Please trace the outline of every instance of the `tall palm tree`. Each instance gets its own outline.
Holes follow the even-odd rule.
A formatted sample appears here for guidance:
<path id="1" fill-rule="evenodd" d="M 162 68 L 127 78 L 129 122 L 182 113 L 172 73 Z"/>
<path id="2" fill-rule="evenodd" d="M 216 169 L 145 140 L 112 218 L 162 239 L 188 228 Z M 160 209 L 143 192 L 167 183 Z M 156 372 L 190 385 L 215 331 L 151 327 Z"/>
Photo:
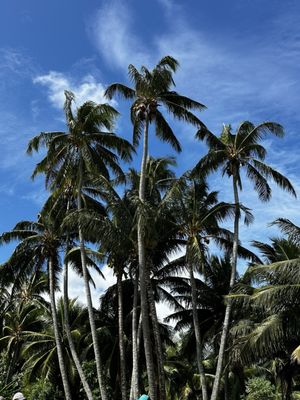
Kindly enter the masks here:
<path id="1" fill-rule="evenodd" d="M 80 259 L 78 259 L 78 248 L 73 247 L 73 237 L 77 227 L 76 227 L 66 235 L 65 252 L 63 267 L 63 285 L 64 325 L 71 353 L 83 386 L 85 392 L 88 399 L 92 400 L 93 396 L 78 355 L 75 346 L 71 331 L 69 317 L 69 305 L 68 284 L 69 266 L 75 267 L 75 271 L 82 275 L 82 270 L 77 268 L 80 263 Z M 73 188 L 71 179 L 65 183 L 65 188 L 63 189 L 60 187 L 53 191 L 43 207 L 42 213 L 50 215 L 61 220 L 66 220 L 76 207 L 76 188 Z M 102 216 L 104 215 L 104 208 L 94 197 L 99 197 L 99 191 L 93 187 L 84 187 L 82 195 L 83 197 L 83 201 L 87 207 Z M 93 251 L 89 250 L 89 264 L 93 263 L 91 256 L 95 259 Z M 95 270 L 99 272 L 102 276 L 104 278 L 96 263 L 94 263 Z M 91 197 L 87 192 L 92 192 L 93 197 Z M 76 261 L 74 262 L 74 255 Z"/>
<path id="2" fill-rule="evenodd" d="M 55 181 L 55 187 L 64 186 L 64 182 L 71 177 L 77 189 L 77 209 L 79 214 L 83 210 L 82 197 L 82 191 L 85 181 L 85 177 L 89 175 L 89 180 L 98 176 L 103 176 L 109 180 L 110 172 L 122 177 L 123 173 L 118 161 L 118 156 L 125 161 L 130 160 L 133 148 L 128 142 L 111 132 L 115 119 L 118 114 L 114 108 L 107 104 L 98 104 L 88 101 L 78 108 L 74 116 L 72 106 L 74 98 L 73 93 L 66 91 L 65 111 L 68 132 L 43 132 L 31 140 L 28 147 L 28 154 L 42 146 L 46 146 L 47 150 L 46 156 L 36 167 L 32 177 L 39 173 L 46 173 L 46 184 L 51 185 Z M 83 277 L 92 336 L 97 370 L 97 374 L 102 400 L 108 400 L 103 371 L 98 339 L 95 322 L 91 292 L 89 284 L 84 237 L 79 223 L 78 231 Z"/>
<path id="3" fill-rule="evenodd" d="M 219 227 L 218 223 L 223 220 L 232 213 L 232 207 L 226 203 L 217 203 L 217 192 L 209 192 L 206 183 L 202 181 L 184 179 L 178 186 L 177 192 L 173 199 L 174 204 L 178 218 L 179 230 L 182 236 L 186 241 L 186 251 L 185 260 L 190 278 L 193 316 L 193 321 L 196 341 L 197 363 L 201 382 L 202 396 L 203 400 L 207 400 L 208 396 L 207 392 L 206 379 L 203 365 L 202 342 L 199 317 L 197 307 L 197 290 L 194 272 L 195 270 L 205 275 L 205 264 L 207 256 L 208 244 L 211 240 L 215 240 L 218 244 L 223 243 L 230 238 L 230 233 L 226 230 Z"/>
<path id="4" fill-rule="evenodd" d="M 132 232 L 135 226 L 133 222 L 135 218 L 131 211 L 132 205 L 126 194 L 121 198 L 114 189 L 107 185 L 107 192 L 104 196 L 108 201 L 108 208 L 112 218 L 106 218 L 105 221 L 100 221 L 98 233 L 101 237 L 101 242 L 99 252 L 103 254 L 108 266 L 112 268 L 117 278 L 118 320 L 118 332 L 120 360 L 121 394 L 122 400 L 127 400 L 127 385 L 126 362 L 124 330 L 124 312 L 123 291 L 122 278 L 130 268 L 131 263 L 135 261 L 134 241 L 132 236 Z"/>
<path id="5" fill-rule="evenodd" d="M 145 221 L 143 216 L 145 204 L 146 172 L 147 161 L 149 154 L 148 144 L 149 128 L 149 124 L 155 124 L 156 134 L 160 139 L 169 143 L 178 152 L 182 149 L 177 139 L 168 123 L 159 109 L 161 105 L 176 118 L 193 124 L 200 128 L 203 124 L 190 110 L 204 110 L 204 105 L 179 94 L 171 89 L 174 85 L 173 74 L 178 69 L 178 62 L 170 56 L 167 56 L 162 58 L 151 72 L 143 65 L 139 72 L 133 65 L 129 65 L 128 70 L 129 76 L 133 83 L 134 89 L 119 83 L 111 84 L 106 91 L 106 96 L 111 99 L 115 94 L 119 94 L 125 98 L 133 100 L 130 113 L 133 126 L 133 142 L 137 146 L 143 131 L 143 152 L 140 171 L 139 194 L 140 206 L 138 222 L 138 247 L 139 271 L 141 298 L 143 332 L 150 396 L 153 400 L 157 399 L 154 368 L 151 345 L 150 326 L 148 317 L 147 294 L 147 279 L 145 245 Z M 160 387 L 161 399 L 165 400 L 165 387 Z M 160 371 L 161 377 L 165 374 Z"/>
<path id="6" fill-rule="evenodd" d="M 296 196 L 295 190 L 289 180 L 264 162 L 266 155 L 266 150 L 259 142 L 269 133 L 279 137 L 283 137 L 284 133 L 282 126 L 273 122 L 265 122 L 256 126 L 248 121 L 244 121 L 238 128 L 235 134 L 231 133 L 231 126 L 225 126 L 220 137 L 217 136 L 207 130 L 199 130 L 196 135 L 199 140 L 205 140 L 209 146 L 209 151 L 207 155 L 202 158 L 196 166 L 194 170 L 195 174 L 207 174 L 221 168 L 223 173 L 229 176 L 232 180 L 235 207 L 234 228 L 234 234 L 232 252 L 232 267 L 230 285 L 231 289 L 235 282 L 238 252 L 240 207 L 239 196 L 239 190 L 242 190 L 241 169 L 245 170 L 247 176 L 253 184 L 255 190 L 262 201 L 268 201 L 271 196 L 271 189 L 268 183 L 268 178 L 272 178 L 278 186 Z M 215 378 L 211 400 L 216 400 L 218 395 L 227 336 L 229 328 L 232 305 L 231 301 L 228 301 L 225 315 Z"/>

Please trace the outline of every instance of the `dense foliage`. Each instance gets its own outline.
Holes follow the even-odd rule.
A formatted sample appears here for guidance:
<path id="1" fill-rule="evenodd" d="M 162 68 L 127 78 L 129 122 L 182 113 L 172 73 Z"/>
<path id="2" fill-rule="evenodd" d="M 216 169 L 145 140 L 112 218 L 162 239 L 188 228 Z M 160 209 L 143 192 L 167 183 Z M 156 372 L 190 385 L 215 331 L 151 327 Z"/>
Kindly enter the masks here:
<path id="1" fill-rule="evenodd" d="M 266 163 L 267 153 L 261 142 L 267 135 L 284 136 L 283 127 L 275 122 L 264 122 L 257 125 L 244 120 L 234 134 L 230 126 L 224 126 L 220 135 L 212 133 L 195 114 L 206 106 L 174 91 L 174 76 L 179 62 L 167 55 L 153 69 L 129 67 L 129 77 L 134 87 L 114 83 L 107 88 L 106 95 L 110 100 L 116 93 L 132 101 L 130 116 L 133 127 L 133 145 L 113 132 L 118 113 L 111 105 L 86 102 L 75 110 L 72 92 L 65 91 L 66 132 L 42 132 L 29 142 L 28 153 L 45 149 L 44 157 L 36 166 L 32 175 L 43 174 L 49 197 L 35 221 L 21 221 L 10 231 L 0 235 L 0 244 L 14 243 L 15 247 L 9 259 L 0 266 L 0 394 L 8 399 L 17 391 L 22 391 L 28 399 L 69 399 L 135 400 L 143 393 L 149 393 L 151 400 L 226 399 L 296 399 L 300 383 L 300 324 L 298 316 L 300 311 L 300 227 L 283 218 L 275 221 L 282 235 L 262 244 L 253 237 L 253 252 L 241 245 L 239 231 L 241 223 L 251 224 L 256 211 L 240 203 L 239 196 L 245 178 L 251 181 L 261 201 L 268 201 L 272 195 L 269 179 L 295 197 L 295 192 L 289 180 Z M 175 174 L 176 161 L 172 158 L 152 158 L 149 152 L 149 136 L 153 132 L 177 151 L 182 148 L 163 110 L 175 118 L 195 127 L 196 140 L 206 140 L 209 150 L 194 167 L 180 176 Z M 210 189 L 207 180 L 209 175 L 219 169 L 232 180 L 232 204 L 220 201 L 222 194 Z M 97 300 L 91 296 L 91 287 L 105 264 L 112 269 L 117 281 Z M 84 304 L 69 298 L 69 272 L 71 267 L 81 277 L 86 299 Z M 140 142 L 142 142 L 142 159 L 140 172 L 126 164 L 135 156 Z M 157 313 L 157 303 L 168 305 L 169 314 L 163 321 Z M 249 267 L 243 276 L 238 274 L 240 260 Z M 225 228 L 224 222 L 233 226 L 232 231 Z"/>

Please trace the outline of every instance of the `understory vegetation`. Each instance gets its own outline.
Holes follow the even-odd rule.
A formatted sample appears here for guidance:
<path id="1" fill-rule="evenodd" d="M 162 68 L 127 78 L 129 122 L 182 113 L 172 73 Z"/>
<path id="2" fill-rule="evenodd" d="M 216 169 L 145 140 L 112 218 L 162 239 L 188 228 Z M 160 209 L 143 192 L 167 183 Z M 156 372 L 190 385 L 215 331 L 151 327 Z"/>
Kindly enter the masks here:
<path id="1" fill-rule="evenodd" d="M 149 393 L 151 400 L 236 399 L 255 400 L 300 398 L 300 267 L 300 227 L 283 216 L 272 222 L 280 233 L 264 244 L 253 237 L 252 248 L 245 248 L 240 240 L 240 225 L 252 223 L 256 210 L 239 201 L 245 180 L 249 181 L 260 200 L 266 203 L 271 197 L 270 181 L 292 196 L 296 194 L 291 182 L 268 164 L 267 151 L 262 140 L 272 137 L 277 141 L 284 136 L 284 129 L 279 123 L 268 121 L 257 124 L 243 120 L 236 130 L 225 124 L 219 133 L 213 133 L 199 118 L 199 112 L 206 109 L 203 104 L 174 91 L 174 76 L 179 62 L 167 55 L 153 69 L 128 67 L 131 87 L 116 82 L 106 89 L 107 104 L 98 104 L 88 101 L 76 108 L 73 93 L 65 91 L 66 131 L 42 132 L 31 139 L 27 150 L 29 154 L 40 151 L 42 155 L 31 176 L 43 175 L 48 198 L 34 221 L 21 221 L 0 236 L 0 245 L 14 244 L 9 260 L 0 265 L 0 394 L 8 399 L 15 391 L 22 391 L 28 399 L 69 399 L 135 400 L 143 393 Z M 195 142 L 205 141 L 208 150 L 190 169 L 178 177 L 175 157 L 151 157 L 151 137 L 155 135 L 180 153 L 181 146 L 172 127 L 176 119 L 195 128 Z M 130 103 L 129 115 L 133 128 L 132 144 L 114 131 L 119 113 L 108 102 L 119 95 Z M 220 173 L 231 186 L 232 203 L 222 201 L 222 189 L 219 193 L 207 184 L 212 173 Z M 112 269 L 116 282 L 96 299 L 91 290 L 103 276 L 103 264 Z M 86 300 L 82 303 L 69 296 L 70 269 L 81 277 Z M 156 310 L 159 303 L 168 306 L 169 315 L 163 320 Z M 141 149 L 141 166 L 137 171 L 132 164 Z M 241 275 L 241 266 L 247 267 Z"/>

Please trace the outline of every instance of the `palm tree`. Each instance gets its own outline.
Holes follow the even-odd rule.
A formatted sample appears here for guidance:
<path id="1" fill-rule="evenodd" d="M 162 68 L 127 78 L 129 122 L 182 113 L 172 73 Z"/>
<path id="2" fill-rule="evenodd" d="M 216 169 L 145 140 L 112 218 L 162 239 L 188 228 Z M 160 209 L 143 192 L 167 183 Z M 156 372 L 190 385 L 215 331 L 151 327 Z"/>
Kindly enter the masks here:
<path id="1" fill-rule="evenodd" d="M 235 282 L 238 253 L 240 207 L 239 198 L 239 190 L 242 190 L 241 170 L 244 169 L 247 176 L 253 184 L 255 190 L 262 201 L 268 201 L 271 196 L 271 189 L 268 183 L 267 179 L 271 177 L 278 186 L 296 196 L 295 190 L 288 179 L 268 165 L 264 163 L 266 152 L 265 148 L 259 142 L 269 133 L 279 137 L 283 137 L 284 133 L 282 126 L 273 122 L 265 122 L 256 126 L 248 121 L 244 121 L 238 128 L 236 134 L 232 134 L 230 126 L 225 126 L 220 137 L 218 137 L 209 131 L 201 129 L 197 132 L 196 137 L 201 140 L 205 139 L 210 148 L 208 154 L 201 159 L 194 169 L 195 173 L 205 175 L 222 167 L 223 174 L 227 174 L 232 179 L 235 209 L 234 228 L 234 234 L 232 252 L 232 267 L 230 285 L 231 290 Z M 231 301 L 228 301 L 224 320 L 215 379 L 213 389 L 211 400 L 216 400 L 218 395 L 227 336 L 229 328 L 232 305 Z"/>
<path id="2" fill-rule="evenodd" d="M 139 72 L 133 65 L 129 65 L 128 70 L 128 74 L 134 85 L 133 89 L 125 85 L 117 83 L 110 85 L 106 91 L 106 96 L 111 99 L 115 94 L 119 94 L 127 99 L 132 99 L 133 103 L 131 107 L 131 119 L 133 126 L 133 141 L 135 145 L 138 145 L 143 130 L 143 152 L 140 171 L 139 194 L 140 208 L 138 222 L 138 252 L 142 315 L 144 341 L 150 397 L 154 400 L 157 400 L 154 368 L 151 345 L 150 330 L 150 326 L 148 317 L 147 294 L 147 280 L 145 246 L 145 221 L 143 217 L 143 210 L 145 206 L 146 170 L 149 152 L 148 147 L 149 125 L 155 123 L 156 134 L 160 139 L 169 143 L 177 151 L 181 150 L 180 145 L 170 126 L 159 109 L 161 105 L 176 118 L 193 124 L 199 127 L 204 125 L 201 122 L 190 110 L 203 110 L 204 106 L 202 104 L 180 95 L 171 89 L 174 84 L 173 73 L 177 70 L 178 62 L 170 56 L 166 56 L 161 59 L 151 72 L 143 65 Z M 160 391 L 162 400 L 165 398 L 165 388 L 161 386 Z M 164 374 L 163 371 L 159 371 L 162 378 Z"/>
<path id="3" fill-rule="evenodd" d="M 122 279 L 125 273 L 130 269 L 131 263 L 135 261 L 134 241 L 132 237 L 132 232 L 135 226 L 133 222 L 135 217 L 132 213 L 132 205 L 130 200 L 126 194 L 121 198 L 111 186 L 107 184 L 107 189 L 105 197 L 108 202 L 108 209 L 112 218 L 107 218 L 103 221 L 99 221 L 98 236 L 100 233 L 101 241 L 99 252 L 103 254 L 108 266 L 112 268 L 117 278 L 118 330 L 120 365 L 121 387 L 121 394 L 122 400 L 127 400 L 127 385 L 126 362 L 124 330 L 124 314 L 123 291 Z"/>
<path id="4" fill-rule="evenodd" d="M 24 345 L 22 354 L 26 361 L 25 362 L 23 368 L 26 372 L 28 382 L 34 382 L 38 378 L 44 380 L 49 379 L 51 383 L 57 386 L 57 368 L 56 355 L 57 351 L 49 307 L 43 307 L 40 318 L 43 323 L 43 330 L 32 332 L 28 337 Z M 70 329 L 76 351 L 81 360 L 87 358 L 88 351 L 91 346 L 89 328 L 87 309 L 77 303 L 76 299 L 71 299 L 68 304 L 68 310 Z M 65 322 L 64 302 L 61 297 L 57 302 L 57 312 L 60 336 L 60 339 L 65 349 L 64 354 L 64 361 L 67 368 L 68 378 L 71 388 L 72 398 L 86 398 L 85 392 L 81 394 L 82 390 L 78 376 L 73 360 L 73 356 L 68 346 L 69 342 L 63 329 Z"/>
<path id="5" fill-rule="evenodd" d="M 41 331 L 43 327 L 43 323 L 41 317 L 41 307 L 37 307 L 35 303 L 16 303 L 5 313 L 5 325 L 3 329 L 3 335 L 0 340 L 0 346 L 6 348 L 6 349 L 9 360 L 7 371 L 6 382 L 7 385 L 11 380 L 12 376 L 16 371 L 21 369 L 22 363 L 22 359 L 21 355 L 22 349 L 28 338 L 36 333 Z"/>
<path id="6" fill-rule="evenodd" d="M 234 354 L 242 360 L 244 365 L 255 363 L 262 365 L 272 360 L 277 361 L 276 370 L 281 382 L 282 400 L 290 400 L 292 392 L 292 380 L 299 367 L 295 362 L 299 357 L 299 347 L 295 348 L 299 339 L 299 322 L 297 316 L 299 312 L 299 273 L 300 251 L 299 243 L 300 233 L 300 228 L 288 220 L 280 219 L 272 223 L 279 226 L 284 233 L 290 233 L 287 237 L 280 237 L 272 238 L 270 244 L 254 241 L 254 245 L 262 254 L 265 264 L 250 266 L 246 272 L 243 285 L 238 285 L 232 297 L 234 301 L 235 309 L 243 309 L 241 319 L 233 326 L 232 331 L 236 339 Z"/>
<path id="7" fill-rule="evenodd" d="M 208 244 L 210 240 L 215 240 L 218 244 L 223 243 L 230 238 L 230 233 L 218 226 L 218 222 L 226 218 L 232 212 L 232 207 L 224 203 L 217 203 L 217 193 L 213 192 L 209 193 L 205 182 L 185 179 L 178 185 L 177 191 L 173 199 L 175 209 L 178 220 L 179 230 L 182 236 L 186 241 L 186 251 L 185 260 L 188 270 L 190 278 L 192 302 L 193 320 L 196 341 L 197 363 L 201 382 L 202 396 L 203 400 L 208 399 L 205 374 L 203 366 L 202 341 L 200 329 L 200 324 L 197 306 L 197 289 L 194 274 L 194 269 L 205 275 L 205 266 Z"/>
<path id="8" fill-rule="evenodd" d="M 80 259 L 78 259 L 78 248 L 72 248 L 73 244 L 72 236 L 74 236 L 74 232 L 70 231 L 66 236 L 65 251 L 65 255 L 63 265 L 63 283 L 64 325 L 71 353 L 83 386 L 85 392 L 89 400 L 93 398 L 91 389 L 88 383 L 82 366 L 74 344 L 69 321 L 69 305 L 68 284 L 69 264 L 78 273 L 82 276 L 82 269 L 77 267 L 80 263 Z M 76 188 L 72 188 L 71 179 L 65 183 L 64 191 L 61 187 L 54 190 L 44 205 L 42 212 L 44 214 L 48 214 L 62 220 L 68 219 L 69 214 L 76 209 Z M 82 195 L 84 204 L 89 208 L 92 209 L 100 215 L 104 216 L 104 210 L 102 205 L 94 197 L 99 197 L 99 191 L 92 187 L 84 187 Z M 96 271 L 98 271 L 102 276 L 104 278 L 96 263 L 90 257 L 94 258 L 95 253 L 89 250 L 89 264 L 94 266 Z M 93 197 L 91 197 L 89 192 L 92 192 Z M 76 228 L 72 230 L 76 232 Z M 75 264 L 74 261 L 74 255 L 75 257 Z"/>
<path id="9" fill-rule="evenodd" d="M 103 176 L 108 179 L 111 171 L 118 176 L 122 176 L 123 172 L 118 163 L 118 158 L 114 151 L 125 161 L 130 160 L 133 148 L 127 141 L 110 132 L 113 127 L 114 120 L 118 114 L 114 108 L 107 104 L 96 104 L 90 101 L 85 103 L 77 109 L 76 115 L 73 114 L 72 107 L 74 96 L 71 92 L 66 91 L 65 112 L 68 132 L 43 132 L 31 140 L 28 147 L 28 152 L 37 151 L 42 146 L 47 146 L 47 155 L 36 167 L 32 177 L 39 173 L 46 173 L 46 185 L 55 183 L 55 187 L 64 186 L 64 182 L 71 177 L 77 189 L 77 209 L 79 214 L 83 210 L 82 197 L 82 189 L 84 185 L 86 176 L 93 178 Z M 78 231 L 83 277 L 92 336 L 97 370 L 97 374 L 102 400 L 107 400 L 107 396 L 97 333 L 95 323 L 91 292 L 89 284 L 84 237 L 79 223 Z"/>
<path id="10" fill-rule="evenodd" d="M 55 295 L 56 279 L 56 275 L 60 268 L 59 264 L 59 254 L 62 244 L 62 239 L 59 234 L 59 225 L 54 221 L 46 217 L 41 216 L 37 222 L 25 221 L 19 222 L 11 232 L 7 232 L 1 235 L 0 243 L 8 243 L 14 240 L 19 240 L 20 242 L 17 246 L 12 256 L 5 267 L 8 268 L 18 268 L 25 275 L 27 271 L 41 270 L 46 264 L 49 280 L 49 287 L 51 312 L 53 323 L 54 334 L 57 350 L 57 355 L 66 399 L 71 400 L 71 394 L 67 376 L 66 368 L 64 363 L 63 350 L 60 338 L 56 309 Z"/>

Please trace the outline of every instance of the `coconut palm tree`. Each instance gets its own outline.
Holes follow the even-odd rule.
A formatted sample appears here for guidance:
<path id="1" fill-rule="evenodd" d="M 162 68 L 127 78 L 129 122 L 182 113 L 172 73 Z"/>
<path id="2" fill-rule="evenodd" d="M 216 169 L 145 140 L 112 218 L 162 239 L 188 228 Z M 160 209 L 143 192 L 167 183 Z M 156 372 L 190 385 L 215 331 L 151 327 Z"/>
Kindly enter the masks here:
<path id="1" fill-rule="evenodd" d="M 43 324 L 43 330 L 32 332 L 28 337 L 24 344 L 22 354 L 25 359 L 23 368 L 26 372 L 28 382 L 34 382 L 37 378 L 50 380 L 52 384 L 57 385 L 57 368 L 56 355 L 57 351 L 49 307 L 44 307 L 40 317 Z M 88 351 L 91 346 L 87 308 L 77 303 L 76 299 L 71 299 L 68 304 L 68 310 L 70 329 L 76 351 L 81 360 L 86 359 Z M 77 369 L 74 364 L 73 357 L 69 348 L 69 341 L 63 328 L 65 324 L 64 300 L 61 297 L 57 302 L 57 314 L 59 327 L 60 339 L 64 347 L 64 361 L 67 368 L 68 379 L 70 383 L 72 398 L 86 398 L 87 395 L 82 391 L 81 382 L 78 378 Z"/>
<path id="2" fill-rule="evenodd" d="M 43 328 L 43 323 L 41 317 L 41 307 L 38 308 L 35 303 L 16 303 L 5 313 L 5 325 L 3 329 L 3 335 L 0 340 L 1 349 L 6 348 L 9 362 L 7 370 L 6 383 L 8 384 L 11 380 L 12 376 L 16 371 L 21 369 L 22 363 L 22 359 L 21 355 L 22 349 L 28 338 L 37 332 L 41 332 Z"/>
<path id="3" fill-rule="evenodd" d="M 282 399 L 287 400 L 291 399 L 293 377 L 297 374 L 299 367 L 295 361 L 299 356 L 299 347 L 295 348 L 299 340 L 299 322 L 297 316 L 299 312 L 299 271 L 300 255 L 299 238 L 300 228 L 284 218 L 274 221 L 285 233 L 289 232 L 291 236 L 271 238 L 271 243 L 265 243 L 253 241 L 254 246 L 261 252 L 265 264 L 254 265 L 249 267 L 244 277 L 244 284 L 236 287 L 235 292 L 232 296 L 235 308 L 243 310 L 241 318 L 232 328 L 232 333 L 235 337 L 235 350 L 231 353 L 242 360 L 244 365 L 255 363 L 259 365 L 270 364 L 270 359 L 277 362 L 276 370 L 281 382 Z"/>
<path id="4" fill-rule="evenodd" d="M 63 348 L 60 340 L 58 323 L 56 309 L 55 292 L 57 289 L 57 284 L 58 274 L 61 269 L 60 253 L 64 250 L 69 235 L 62 225 L 60 220 L 52 218 L 48 215 L 41 213 L 38 222 L 26 221 L 19 222 L 12 231 L 4 233 L 0 236 L 0 244 L 8 243 L 15 240 L 20 240 L 8 261 L 1 266 L 2 271 L 4 276 L 10 274 L 15 277 L 15 282 L 12 290 L 17 299 L 18 295 L 23 297 L 27 294 L 22 292 L 22 283 L 30 277 L 40 276 L 42 272 L 46 269 L 47 273 L 48 288 L 50 295 L 51 316 L 52 314 L 54 336 L 56 343 L 58 360 L 64 386 L 67 392 L 68 384 L 66 370 L 64 365 Z M 82 274 L 80 262 L 80 253 L 78 248 L 73 248 L 66 257 L 66 261 L 72 264 L 75 270 Z M 98 268 L 89 253 L 92 252 L 87 248 L 87 265 L 94 268 Z M 43 299 L 35 293 L 34 298 L 29 299 L 44 305 Z M 41 282 L 42 286 L 41 290 L 45 290 L 44 277 Z M 88 272 L 88 278 L 91 282 L 91 277 Z M 22 301 L 26 301 L 26 296 Z"/>
<path id="5" fill-rule="evenodd" d="M 201 382 L 202 396 L 203 400 L 208 399 L 205 374 L 203 366 L 202 341 L 200 329 L 200 323 L 197 308 L 197 288 L 194 274 L 194 270 L 203 274 L 207 252 L 207 246 L 210 240 L 213 240 L 222 242 L 230 237 L 230 233 L 218 226 L 218 222 L 226 218 L 232 212 L 232 207 L 224 203 L 217 203 L 217 193 L 213 192 L 209 193 L 206 183 L 202 181 L 184 179 L 178 186 L 177 193 L 175 193 L 173 200 L 178 220 L 179 227 L 178 228 L 182 236 L 186 241 L 186 251 L 185 260 L 188 270 L 190 278 L 193 316 L 193 322 L 195 333 L 196 341 L 197 363 Z"/>
<path id="6" fill-rule="evenodd" d="M 93 398 L 91 389 L 88 383 L 82 366 L 74 344 L 69 321 L 69 305 L 68 284 L 69 266 L 74 266 L 76 272 L 76 268 L 80 263 L 78 248 L 72 248 L 73 243 L 72 238 L 77 227 L 76 225 L 73 230 L 69 232 L 66 236 L 65 253 L 63 265 L 63 282 L 64 316 L 64 325 L 71 353 L 87 397 L 90 400 Z M 53 191 L 43 207 L 42 213 L 51 215 L 61 220 L 66 220 L 76 207 L 76 188 L 72 187 L 71 179 L 65 182 L 65 187 L 63 191 L 61 187 L 57 188 Z M 99 197 L 99 190 L 93 187 L 83 187 L 82 200 L 86 207 L 93 210 L 96 213 L 101 216 L 105 215 L 105 210 L 101 203 L 97 201 L 95 197 Z M 95 261 L 97 261 L 96 253 L 89 250 L 89 262 L 90 264 L 94 263 L 95 268 L 100 274 L 104 278 Z M 82 274 L 80 267 L 79 273 Z M 75 257 L 75 265 L 74 262 L 74 255 Z M 90 196 L 92 192 L 93 197 Z"/>
<path id="7" fill-rule="evenodd" d="M 57 350 L 57 355 L 66 399 L 71 400 L 71 393 L 67 376 L 66 368 L 64 363 L 63 350 L 60 338 L 56 309 L 55 292 L 57 273 L 60 268 L 59 255 L 59 251 L 62 245 L 62 239 L 59 234 L 59 225 L 54 221 L 46 217 L 41 216 L 37 222 L 25 221 L 19 222 L 11 232 L 7 232 L 1 235 L 0 240 L 1 244 L 10 242 L 14 240 L 19 240 L 20 242 L 14 251 L 12 256 L 5 266 L 5 268 L 15 268 L 21 270 L 23 274 L 36 270 L 40 270 L 46 266 L 49 279 L 49 287 L 51 312 L 53 323 L 54 334 Z"/>
<path id="8" fill-rule="evenodd" d="M 101 238 L 101 242 L 99 252 L 103 254 L 108 266 L 112 268 L 117 278 L 118 320 L 118 330 L 119 348 L 120 362 L 121 392 L 122 400 L 127 400 L 127 385 L 126 362 L 124 328 L 124 317 L 123 288 L 122 281 L 123 277 L 129 270 L 132 262 L 135 262 L 136 256 L 132 234 L 135 227 L 134 220 L 134 216 L 132 213 L 132 205 L 126 194 L 121 198 L 113 188 L 107 186 L 107 193 L 105 197 L 108 201 L 108 208 L 111 214 L 111 218 L 106 218 L 105 221 L 101 221 L 98 232 Z"/>
<path id="9" fill-rule="evenodd" d="M 115 119 L 118 114 L 114 108 L 107 104 L 98 104 L 88 101 L 78 108 L 74 116 L 72 106 L 74 98 L 73 93 L 66 91 L 65 111 L 68 132 L 43 132 L 31 140 L 28 147 L 28 154 L 35 150 L 38 151 L 40 147 L 47 146 L 47 155 L 36 167 L 32 177 L 39 173 L 45 173 L 47 187 L 52 185 L 64 187 L 64 182 L 71 178 L 77 189 L 77 209 L 79 213 L 83 210 L 82 191 L 87 175 L 89 181 L 98 176 L 103 176 L 108 180 L 111 172 L 120 177 L 123 173 L 118 161 L 118 156 L 125 161 L 130 160 L 133 148 L 128 142 L 111 132 Z M 79 224 L 78 231 L 83 277 L 92 336 L 97 370 L 97 374 L 102 400 L 108 400 L 104 377 L 97 333 L 95 323 L 91 292 L 89 284 L 84 237 Z"/>
<path id="10" fill-rule="evenodd" d="M 149 127 L 151 123 L 155 124 L 156 134 L 160 139 L 169 143 L 177 151 L 181 150 L 180 145 L 170 126 L 159 109 L 161 105 L 176 118 L 193 124 L 199 127 L 204 125 L 201 122 L 190 110 L 203 110 L 204 106 L 202 104 L 180 95 L 171 89 L 174 85 L 173 74 L 177 69 L 178 63 L 174 58 L 167 56 L 160 60 L 153 70 L 149 70 L 143 65 L 139 72 L 133 65 L 129 65 L 128 70 L 129 76 L 133 83 L 134 89 L 119 83 L 111 84 L 106 91 L 106 96 L 111 99 L 115 94 L 119 94 L 125 98 L 133 100 L 130 113 L 133 126 L 133 142 L 137 146 L 143 133 L 143 152 L 140 171 L 139 194 L 140 206 L 138 222 L 138 240 L 139 272 L 141 296 L 143 332 L 145 352 L 147 363 L 147 371 L 149 382 L 149 390 L 151 399 L 157 400 L 154 368 L 151 345 L 150 330 L 150 326 L 148 318 L 147 295 L 147 286 L 145 244 L 145 233 L 144 235 L 145 223 L 142 210 L 145 206 L 146 169 L 149 152 L 148 145 Z M 165 388 L 161 386 L 161 399 L 165 399 Z M 160 371 L 162 378 L 164 373 Z"/>
<path id="11" fill-rule="evenodd" d="M 232 271 L 231 275 L 230 288 L 232 288 L 235 282 L 238 253 L 240 207 L 239 196 L 239 190 L 242 190 L 242 185 L 241 170 L 245 170 L 247 176 L 253 184 L 255 190 L 262 201 L 268 201 L 271 196 L 271 189 L 268 182 L 269 178 L 273 179 L 278 186 L 296 196 L 295 190 L 289 180 L 277 171 L 268 165 L 264 163 L 266 155 L 266 150 L 259 142 L 268 134 L 272 134 L 281 138 L 284 134 L 282 126 L 273 122 L 265 122 L 256 126 L 248 121 L 244 121 L 238 128 L 235 134 L 232 133 L 230 126 L 224 126 L 221 136 L 219 137 L 207 130 L 199 130 L 196 135 L 199 140 L 205 140 L 209 146 L 209 153 L 201 159 L 194 169 L 194 174 L 207 174 L 221 168 L 223 173 L 227 175 L 232 179 L 235 209 L 234 226 L 234 234 L 232 252 Z M 211 400 L 216 400 L 218 395 L 227 336 L 229 328 L 232 305 L 231 301 L 228 301 L 220 344 L 220 347 L 215 378 Z"/>

